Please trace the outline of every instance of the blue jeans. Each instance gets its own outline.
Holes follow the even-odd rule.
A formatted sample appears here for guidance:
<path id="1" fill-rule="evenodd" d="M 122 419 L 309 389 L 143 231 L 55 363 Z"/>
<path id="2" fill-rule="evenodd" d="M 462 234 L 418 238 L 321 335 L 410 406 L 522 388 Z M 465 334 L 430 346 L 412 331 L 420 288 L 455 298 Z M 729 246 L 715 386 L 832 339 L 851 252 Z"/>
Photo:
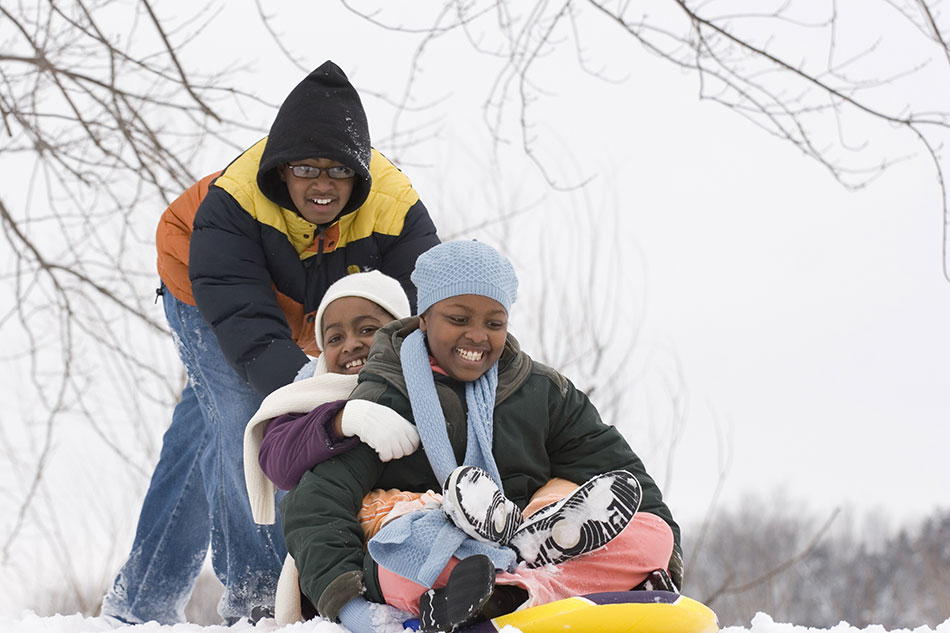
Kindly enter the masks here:
<path id="1" fill-rule="evenodd" d="M 245 484 L 243 469 L 243 438 L 245 426 L 263 398 L 228 365 L 213 333 L 196 308 L 178 300 L 166 288 L 163 298 L 166 317 L 189 378 L 163 439 L 162 450 L 141 510 L 131 552 L 103 601 L 102 612 L 134 624 L 151 620 L 168 625 L 184 621 L 184 610 L 205 559 L 210 541 L 213 569 L 225 589 L 217 610 L 226 621 L 250 615 L 252 607 L 273 607 L 276 585 L 286 552 L 279 524 L 261 527 L 253 522 Z"/>

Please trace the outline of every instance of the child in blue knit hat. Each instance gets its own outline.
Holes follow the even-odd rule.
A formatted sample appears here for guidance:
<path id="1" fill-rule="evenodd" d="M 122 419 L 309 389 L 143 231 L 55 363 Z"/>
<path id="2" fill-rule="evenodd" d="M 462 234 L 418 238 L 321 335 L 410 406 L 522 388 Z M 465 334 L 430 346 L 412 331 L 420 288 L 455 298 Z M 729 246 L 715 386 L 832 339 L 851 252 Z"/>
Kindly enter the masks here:
<path id="1" fill-rule="evenodd" d="M 420 316 L 394 322 L 379 331 L 352 397 L 385 405 L 416 424 L 425 450 L 384 464 L 370 448 L 361 446 L 311 469 L 281 503 L 285 540 L 298 565 L 301 588 L 322 616 L 339 619 L 353 632 L 381 630 L 393 612 L 382 603 L 420 616 L 423 631 L 453 631 L 469 622 L 573 595 L 633 589 L 653 574 L 682 581 L 679 530 L 653 479 L 616 429 L 603 423 L 589 399 L 561 374 L 531 359 L 507 331 L 509 311 L 517 296 L 518 280 L 511 263 L 490 246 L 475 240 L 441 243 L 419 257 L 411 279 L 417 285 Z M 374 488 L 422 491 L 443 488 L 443 504 L 402 516 L 386 525 L 363 549 L 355 516 L 362 495 Z"/>

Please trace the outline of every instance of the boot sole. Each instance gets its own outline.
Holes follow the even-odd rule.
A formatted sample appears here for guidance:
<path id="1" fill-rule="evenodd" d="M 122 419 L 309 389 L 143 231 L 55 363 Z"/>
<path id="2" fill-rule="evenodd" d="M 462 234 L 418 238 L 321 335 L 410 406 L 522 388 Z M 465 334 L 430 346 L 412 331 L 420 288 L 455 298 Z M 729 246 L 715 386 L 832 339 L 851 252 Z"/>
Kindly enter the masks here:
<path id="1" fill-rule="evenodd" d="M 444 588 L 427 590 L 420 598 L 420 629 L 423 633 L 452 632 L 480 618 L 482 609 L 492 595 L 494 588 L 496 571 L 494 565 L 488 557 L 483 555 L 475 555 L 462 560 L 453 569 Z"/>
<path id="2" fill-rule="evenodd" d="M 625 471 L 613 471 L 591 479 L 563 500 L 551 511 L 540 511 L 540 517 L 533 521 L 530 517 L 512 538 L 511 546 L 516 549 L 529 568 L 558 563 L 588 553 L 606 545 L 626 527 L 639 508 L 641 497 L 641 489 L 636 477 Z M 558 543 L 555 531 L 567 526 L 577 531 L 576 543 Z M 605 501 L 605 486 L 609 485 L 610 500 Z M 589 515 L 578 525 L 577 516 Z M 592 518 L 591 514 L 605 515 L 605 519 Z"/>
<path id="3" fill-rule="evenodd" d="M 506 545 L 520 526 L 522 519 L 520 509 L 507 499 L 488 474 L 474 467 L 461 467 L 452 472 L 444 488 L 443 510 L 456 526 L 471 537 L 484 542 Z M 483 483 L 486 487 L 489 483 L 495 491 L 483 517 L 474 517 L 466 511 L 459 481 L 468 476 L 465 485 L 477 486 L 479 481 L 484 478 L 489 481 Z M 505 512 L 504 526 L 496 531 L 493 518 L 498 511 Z"/>

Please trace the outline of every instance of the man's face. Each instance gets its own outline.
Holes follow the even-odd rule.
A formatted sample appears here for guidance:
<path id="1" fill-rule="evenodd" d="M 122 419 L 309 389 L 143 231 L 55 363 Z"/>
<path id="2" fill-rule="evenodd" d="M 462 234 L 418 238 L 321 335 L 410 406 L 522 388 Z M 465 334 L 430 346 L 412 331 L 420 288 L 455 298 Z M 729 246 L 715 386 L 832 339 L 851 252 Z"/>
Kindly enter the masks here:
<path id="1" fill-rule="evenodd" d="M 393 320 L 392 316 L 377 304 L 361 297 L 342 297 L 331 302 L 322 314 L 323 353 L 329 373 L 346 374 L 357 374 L 367 359 L 374 335 L 379 328 Z"/>
<path id="2" fill-rule="evenodd" d="M 506 339 L 508 315 L 503 306 L 495 300 L 479 295 L 461 295 L 436 302 L 420 318 L 420 328 L 426 335 L 430 352 L 440 367 L 452 378 L 466 382 L 474 381 L 490 369 L 501 356 Z"/>
<path id="3" fill-rule="evenodd" d="M 294 161 L 280 168 L 281 179 L 287 184 L 289 194 L 297 209 L 304 218 L 314 224 L 325 224 L 334 220 L 347 203 L 354 187 L 355 177 L 343 178 L 331 178 L 325 168 L 342 167 L 341 163 L 330 159 L 318 158 L 312 158 Z M 300 177 L 293 174 L 293 166 L 321 167 L 321 172 L 317 178 Z"/>

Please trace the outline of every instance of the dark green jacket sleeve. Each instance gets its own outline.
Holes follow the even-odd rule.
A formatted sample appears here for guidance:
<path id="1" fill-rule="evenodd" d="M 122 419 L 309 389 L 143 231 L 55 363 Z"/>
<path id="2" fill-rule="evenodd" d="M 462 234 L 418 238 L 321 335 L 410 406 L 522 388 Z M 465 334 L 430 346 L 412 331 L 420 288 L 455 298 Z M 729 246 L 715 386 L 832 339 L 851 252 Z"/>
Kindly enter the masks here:
<path id="1" fill-rule="evenodd" d="M 375 452 L 363 443 L 347 453 L 320 464 L 304 475 L 299 484 L 282 499 L 279 505 L 287 549 L 296 562 L 302 591 L 316 607 L 319 614 L 334 620 L 340 608 L 351 599 L 362 593 L 367 581 L 363 566 L 370 563 L 363 547 L 363 533 L 357 518 L 364 495 L 369 491 L 378 475 L 380 463 Z"/>
<path id="2" fill-rule="evenodd" d="M 357 519 L 365 494 L 377 486 L 387 465 L 380 461 L 377 452 L 361 442 L 351 451 L 319 464 L 305 474 L 298 485 L 283 498 L 279 505 L 284 535 L 288 551 L 295 559 L 301 589 L 322 616 L 335 620 L 340 608 L 355 596 L 362 594 L 370 601 L 383 602 L 376 575 L 376 565 L 364 549 L 364 535 Z M 399 394 L 387 393 L 382 385 L 371 383 L 357 388 L 352 396 L 392 405 L 390 396 Z M 401 462 L 425 460 L 424 453 L 420 451 L 413 455 L 387 464 L 400 470 Z"/>
<path id="3" fill-rule="evenodd" d="M 662 518 L 673 530 L 675 546 L 680 549 L 680 530 L 663 498 L 660 490 L 653 478 L 649 475 L 641 459 L 637 456 L 617 429 L 604 423 L 593 405 L 584 393 L 578 390 L 566 378 L 560 377 L 561 383 L 558 387 L 562 397 L 554 397 L 551 403 L 551 432 L 546 447 L 552 458 L 552 475 L 580 483 L 597 474 L 620 469 L 629 471 L 638 479 L 642 490 L 640 511 L 649 512 Z"/>

